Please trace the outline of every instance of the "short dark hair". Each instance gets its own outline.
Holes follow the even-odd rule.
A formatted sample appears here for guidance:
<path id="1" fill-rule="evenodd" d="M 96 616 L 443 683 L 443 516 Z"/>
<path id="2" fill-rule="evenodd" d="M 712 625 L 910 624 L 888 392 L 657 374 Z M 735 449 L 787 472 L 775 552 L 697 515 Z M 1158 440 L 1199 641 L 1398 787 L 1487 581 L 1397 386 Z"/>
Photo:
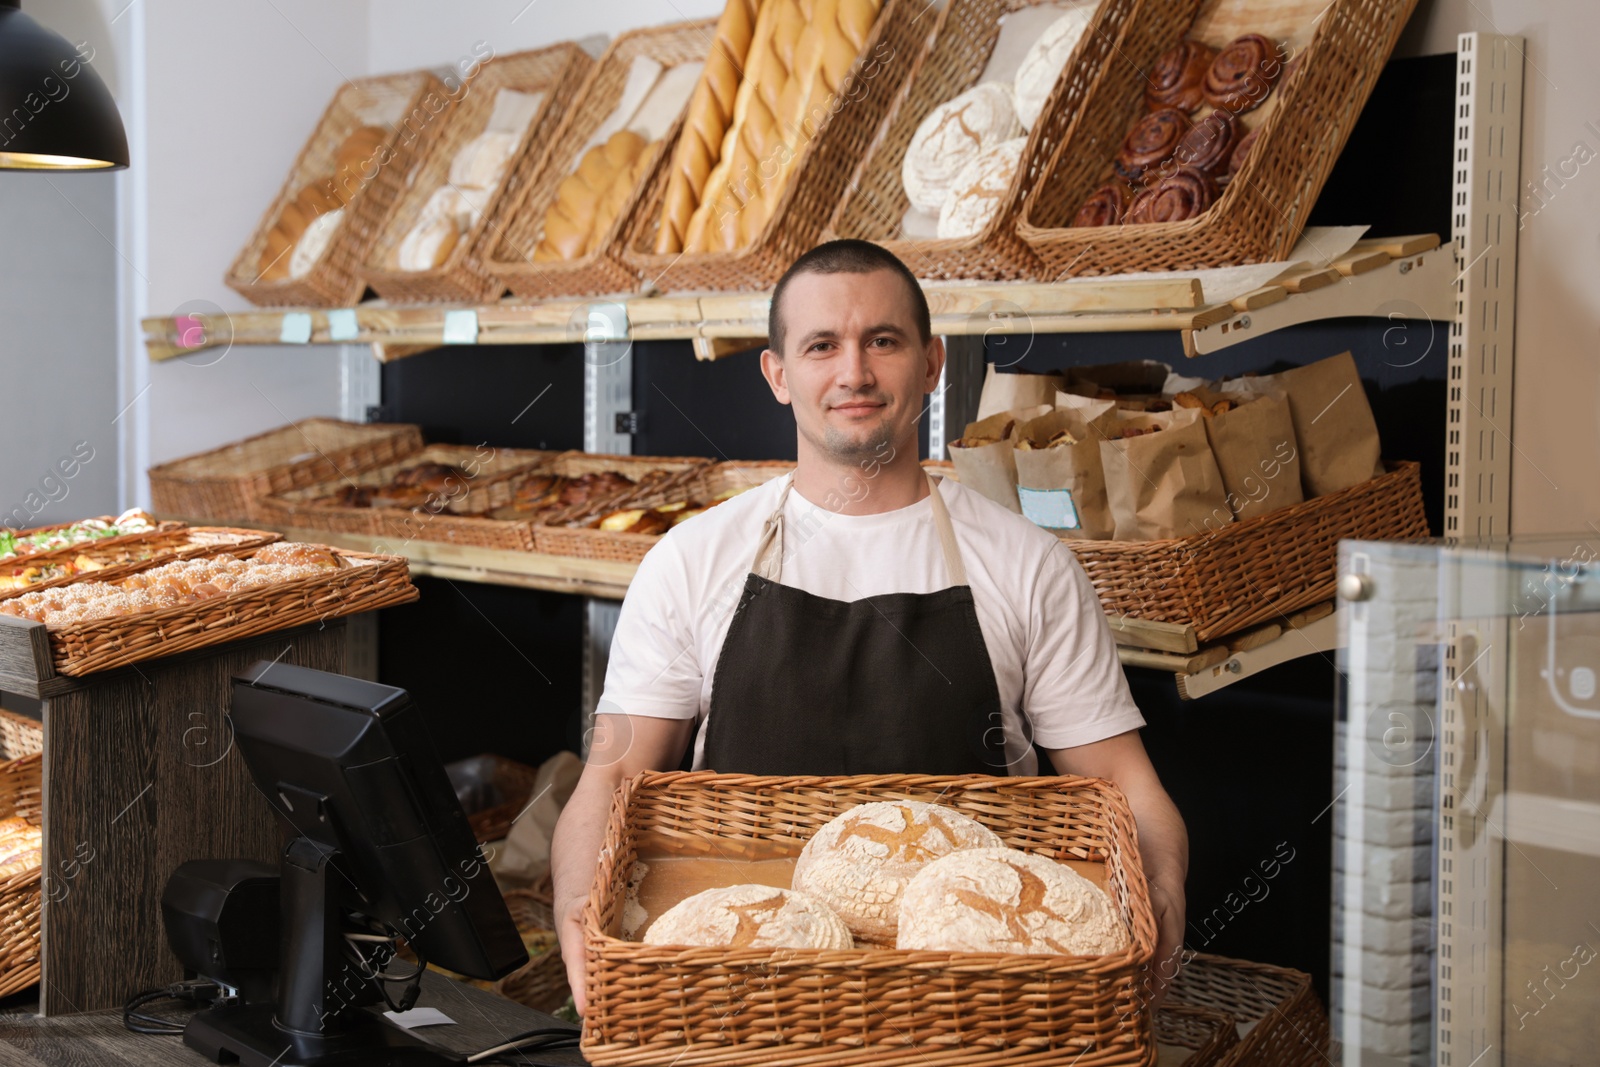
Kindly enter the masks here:
<path id="1" fill-rule="evenodd" d="M 782 357 L 785 329 L 781 314 L 782 297 L 793 278 L 803 274 L 828 274 L 841 273 L 864 274 L 885 270 L 895 273 L 904 281 L 912 307 L 913 319 L 922 343 L 927 344 L 932 337 L 930 312 L 926 298 L 915 276 L 894 254 L 874 243 L 853 239 L 841 239 L 819 245 L 799 257 L 779 279 L 770 300 L 768 328 L 769 347 Z"/>

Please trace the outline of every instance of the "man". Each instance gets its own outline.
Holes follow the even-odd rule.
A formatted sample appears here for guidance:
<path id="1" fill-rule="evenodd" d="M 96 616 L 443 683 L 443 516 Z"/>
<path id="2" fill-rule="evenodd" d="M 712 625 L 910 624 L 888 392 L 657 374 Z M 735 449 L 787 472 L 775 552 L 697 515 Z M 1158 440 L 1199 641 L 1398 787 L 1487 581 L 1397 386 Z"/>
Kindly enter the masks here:
<path id="1" fill-rule="evenodd" d="M 1036 742 L 1056 773 L 1103 777 L 1119 785 L 1133 809 L 1159 931 L 1158 961 L 1169 961 L 1181 945 L 1188 843 L 1182 821 L 1149 763 L 1137 731 L 1142 725 L 1092 587 L 1071 551 L 1053 535 L 949 479 L 933 482 L 917 462 L 917 427 L 926 395 L 937 388 L 946 357 L 918 283 L 894 255 L 865 241 L 834 241 L 797 259 L 773 291 L 762 370 L 777 400 L 793 408 L 798 434 L 798 464 L 792 476 L 773 480 L 674 528 L 645 558 L 622 606 L 586 768 L 558 823 L 553 844 L 554 901 L 563 955 L 579 1010 L 583 1011 L 584 960 L 580 915 L 593 875 L 614 788 L 639 771 L 676 769 L 692 744 L 694 769 L 766 774 L 932 773 L 1036 774 Z"/>

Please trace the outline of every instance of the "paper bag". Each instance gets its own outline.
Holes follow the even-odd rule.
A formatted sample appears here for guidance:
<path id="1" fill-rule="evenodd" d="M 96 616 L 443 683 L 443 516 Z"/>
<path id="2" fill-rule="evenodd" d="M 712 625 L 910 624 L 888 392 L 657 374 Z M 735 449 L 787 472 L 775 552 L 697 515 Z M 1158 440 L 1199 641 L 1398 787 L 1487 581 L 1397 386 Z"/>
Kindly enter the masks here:
<path id="1" fill-rule="evenodd" d="M 1122 431 L 1156 428 L 1155 432 L 1100 443 L 1115 540 L 1133 541 L 1188 537 L 1203 534 L 1232 520 L 1220 474 L 1197 409 L 1179 408 L 1169 412 L 1131 415 L 1120 413 Z"/>
<path id="2" fill-rule="evenodd" d="M 1064 385 L 1062 376 L 1054 374 L 1042 375 L 999 373 L 994 363 L 987 364 L 977 415 L 979 422 L 999 413 L 1041 405 L 1051 406 L 1055 393 Z"/>
<path id="3" fill-rule="evenodd" d="M 1020 515 L 1021 508 L 1016 489 L 1016 470 L 1013 458 L 1016 425 L 1051 411 L 1049 405 L 1035 405 L 1011 411 L 1003 411 L 968 425 L 962 439 L 950 443 L 947 449 L 959 482 Z M 979 445 L 963 445 L 965 440 L 992 438 L 991 442 Z"/>
<path id="4" fill-rule="evenodd" d="M 1239 405 L 1201 419 L 1222 479 L 1228 505 L 1235 517 L 1242 520 L 1302 501 L 1301 469 L 1289 406 L 1284 397 L 1233 392 L 1226 398 Z"/>
<path id="5" fill-rule="evenodd" d="M 1017 476 L 1017 492 L 1023 516 L 1067 539 L 1109 539 L 1113 530 L 1099 443 L 1113 433 L 1117 423 L 1113 401 L 1082 402 L 1082 398 L 1070 397 L 1068 404 L 1019 426 L 1014 459 Z M 1064 430 L 1071 441 L 1051 445 L 1051 439 Z"/>
<path id="6" fill-rule="evenodd" d="M 1379 435 L 1373 414 L 1351 353 L 1347 352 L 1272 376 L 1272 380 L 1287 394 L 1297 441 L 1304 494 L 1309 499 L 1365 482 L 1381 472 Z"/>
<path id="7" fill-rule="evenodd" d="M 538 881 L 549 869 L 550 845 L 555 825 L 562 809 L 574 790 L 583 768 L 582 760 L 572 753 L 563 751 L 546 760 L 537 771 L 531 802 L 517 817 L 508 833 L 504 848 L 493 865 L 495 872 L 532 881 Z"/>

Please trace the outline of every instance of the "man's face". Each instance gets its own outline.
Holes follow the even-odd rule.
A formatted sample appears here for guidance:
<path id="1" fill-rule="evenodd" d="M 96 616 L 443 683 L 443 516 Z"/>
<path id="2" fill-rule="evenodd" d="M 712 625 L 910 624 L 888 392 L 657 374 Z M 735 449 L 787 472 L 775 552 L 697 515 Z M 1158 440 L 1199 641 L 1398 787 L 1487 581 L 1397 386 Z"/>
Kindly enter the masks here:
<path id="1" fill-rule="evenodd" d="M 944 362 L 943 343 L 936 337 L 925 347 L 919 337 L 903 279 L 889 270 L 868 273 L 802 274 L 792 279 L 784 294 L 782 309 L 785 335 L 783 357 L 769 349 L 762 356 L 762 367 L 778 401 L 792 406 L 800 434 L 812 447 L 836 462 L 847 463 L 869 458 L 884 459 L 889 446 L 913 436 L 925 395 L 936 388 Z"/>

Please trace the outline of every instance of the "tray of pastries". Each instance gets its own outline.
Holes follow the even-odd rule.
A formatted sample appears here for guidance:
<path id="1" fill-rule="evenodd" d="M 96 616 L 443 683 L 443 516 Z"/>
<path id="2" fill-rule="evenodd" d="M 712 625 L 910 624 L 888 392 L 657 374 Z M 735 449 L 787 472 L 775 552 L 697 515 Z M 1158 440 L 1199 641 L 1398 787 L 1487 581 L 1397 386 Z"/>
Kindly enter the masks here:
<path id="1" fill-rule="evenodd" d="M 181 524 L 166 524 L 177 528 L 155 530 L 141 537 L 119 537 L 85 542 L 48 552 L 0 563 L 0 599 L 55 586 L 89 573 L 103 580 L 138 569 L 153 562 L 164 562 L 227 551 L 251 549 L 278 540 L 280 535 L 264 531 L 215 527 L 188 527 Z"/>

